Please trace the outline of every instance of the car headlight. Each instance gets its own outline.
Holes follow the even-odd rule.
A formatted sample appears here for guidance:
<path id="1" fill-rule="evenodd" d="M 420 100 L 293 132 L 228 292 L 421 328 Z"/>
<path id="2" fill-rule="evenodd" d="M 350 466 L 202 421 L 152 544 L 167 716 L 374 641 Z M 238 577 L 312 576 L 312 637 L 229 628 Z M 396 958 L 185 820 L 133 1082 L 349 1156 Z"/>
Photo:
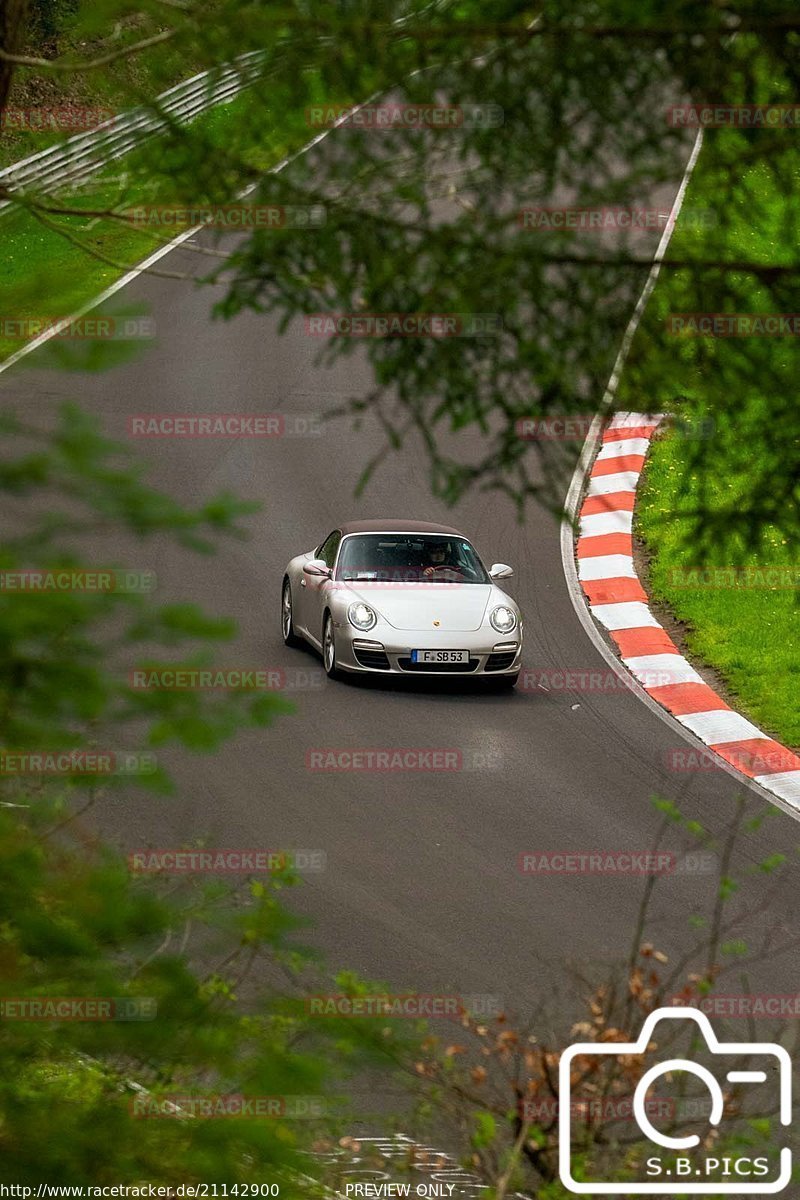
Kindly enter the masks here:
<path id="1" fill-rule="evenodd" d="M 508 606 L 502 605 L 493 609 L 490 615 L 490 622 L 494 629 L 502 634 L 508 634 L 516 627 L 517 621 L 516 614 Z"/>
<path id="2" fill-rule="evenodd" d="M 355 602 L 350 605 L 348 609 L 348 618 L 351 624 L 360 631 L 367 631 L 373 628 L 377 622 L 377 615 L 371 607 L 363 602 Z"/>

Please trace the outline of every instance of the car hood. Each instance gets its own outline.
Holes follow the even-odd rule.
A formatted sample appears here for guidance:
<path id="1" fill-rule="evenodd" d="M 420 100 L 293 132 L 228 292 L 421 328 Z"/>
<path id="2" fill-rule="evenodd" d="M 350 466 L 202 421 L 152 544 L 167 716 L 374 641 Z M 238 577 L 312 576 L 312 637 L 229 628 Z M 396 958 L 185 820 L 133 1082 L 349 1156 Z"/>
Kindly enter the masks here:
<path id="1" fill-rule="evenodd" d="M 474 631 L 480 627 L 490 600 L 497 604 L 508 603 L 508 598 L 492 585 L 433 583 L 420 582 L 393 584 L 367 583 L 348 583 L 346 590 L 352 594 L 352 600 L 361 600 L 373 607 L 390 625 L 399 630 L 409 630 Z"/>

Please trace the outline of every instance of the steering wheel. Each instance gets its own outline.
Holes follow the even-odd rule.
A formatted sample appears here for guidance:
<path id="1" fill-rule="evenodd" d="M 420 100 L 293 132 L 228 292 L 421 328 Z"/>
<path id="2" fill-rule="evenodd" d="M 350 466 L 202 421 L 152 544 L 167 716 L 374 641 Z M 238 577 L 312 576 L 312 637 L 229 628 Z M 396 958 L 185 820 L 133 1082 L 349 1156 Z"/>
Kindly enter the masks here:
<path id="1" fill-rule="evenodd" d="M 436 574 L 440 572 L 448 572 L 463 577 L 464 573 L 460 566 L 453 564 L 435 564 L 424 568 L 423 574 L 427 576 Z"/>

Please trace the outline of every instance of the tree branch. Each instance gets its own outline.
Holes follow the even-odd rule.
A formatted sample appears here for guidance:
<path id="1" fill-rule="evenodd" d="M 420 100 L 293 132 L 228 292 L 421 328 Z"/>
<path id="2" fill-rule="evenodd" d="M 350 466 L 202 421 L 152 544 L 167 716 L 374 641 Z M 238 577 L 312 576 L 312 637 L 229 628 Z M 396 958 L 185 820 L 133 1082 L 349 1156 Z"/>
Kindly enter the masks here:
<path id="1" fill-rule="evenodd" d="M 0 46 L 0 61 L 22 68 L 29 68 L 38 70 L 72 72 L 82 73 L 100 68 L 120 59 L 130 57 L 168 40 L 176 35 L 177 30 L 173 28 L 161 32 L 115 51 L 110 52 L 95 59 L 73 62 L 58 60 L 50 60 L 38 57 L 9 53 Z"/>

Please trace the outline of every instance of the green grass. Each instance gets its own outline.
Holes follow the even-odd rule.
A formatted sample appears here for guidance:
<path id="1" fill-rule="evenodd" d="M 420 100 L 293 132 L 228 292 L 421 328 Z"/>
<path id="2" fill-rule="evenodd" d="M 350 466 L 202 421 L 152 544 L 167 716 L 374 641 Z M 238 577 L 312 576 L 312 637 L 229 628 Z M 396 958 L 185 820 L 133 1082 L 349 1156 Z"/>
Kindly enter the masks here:
<path id="1" fill-rule="evenodd" d="M 48 229 L 28 214 L 16 213 L 3 219 L 4 259 L 3 315 L 6 320 L 46 319 L 63 317 L 77 310 L 124 272 L 70 242 L 64 234 L 80 239 L 97 254 L 121 264 L 133 264 L 145 257 L 155 247 L 152 237 L 142 231 L 103 221 L 92 223 L 80 218 L 58 218 L 55 229 Z M 4 360 L 21 347 L 28 338 L 6 335 L 0 328 L 0 360 Z M 116 191 L 110 186 L 81 197 L 87 206 L 104 206 L 115 199 Z"/>
<path id="2" fill-rule="evenodd" d="M 685 444 L 676 436 L 665 436 L 654 442 L 637 503 L 635 528 L 651 555 L 649 586 L 652 595 L 665 603 L 686 627 L 685 644 L 690 654 L 719 670 L 734 705 L 772 735 L 792 746 L 800 746 L 800 609 L 795 588 L 779 588 L 691 587 L 678 586 L 683 570 L 698 565 L 698 556 L 686 542 L 673 514 L 689 510 L 698 495 L 685 487 L 682 466 Z M 794 578 L 800 579 L 798 551 L 773 529 L 756 552 L 741 548 L 734 565 L 795 567 Z M 736 483 L 720 481 L 711 500 L 722 507 L 735 496 Z"/>
<path id="3" fill-rule="evenodd" d="M 653 441 L 637 503 L 634 528 L 650 558 L 650 591 L 684 623 L 687 652 L 716 669 L 734 706 L 775 737 L 797 748 L 800 741 L 800 588 L 680 587 L 674 572 L 703 565 L 795 567 L 794 578 L 800 581 L 800 548 L 775 515 L 791 493 L 783 451 L 798 436 L 797 391 L 800 369 L 797 338 L 691 339 L 664 336 L 667 313 L 715 311 L 715 283 L 708 272 L 663 272 L 635 342 L 630 372 L 624 377 L 618 403 L 621 408 L 679 411 L 691 422 L 711 421 L 711 433 L 693 440 L 670 431 Z M 800 200 L 787 186 L 787 179 L 800 174 L 800 149 L 775 141 L 781 152 L 779 172 L 762 163 L 743 171 L 734 179 L 721 167 L 738 132 L 716 132 L 703 149 L 685 201 L 688 208 L 726 208 L 727 221 L 709 232 L 677 228 L 668 255 L 680 260 L 697 257 L 785 264 L 795 259 Z M 791 303 L 776 308 L 774 299 L 748 275 L 734 276 L 737 312 L 792 311 Z M 661 381 L 661 393 L 644 392 L 646 372 Z M 741 517 L 755 507 L 769 515 L 763 523 Z"/>
<path id="4" fill-rule="evenodd" d="M 48 216 L 45 224 L 31 213 L 19 210 L 1 218 L 4 259 L 2 316 L 7 319 L 60 318 L 73 313 L 180 230 L 176 229 L 144 230 L 114 219 L 77 216 Z M 187 157 L 210 163 L 218 155 L 226 162 L 231 189 L 226 198 L 234 196 L 242 178 L 235 173 L 245 167 L 254 177 L 309 141 L 312 134 L 306 124 L 302 108 L 283 112 L 280 121 L 264 121 L 263 99 L 246 90 L 231 103 L 214 109 L 196 119 L 184 135 L 161 147 L 157 138 L 96 175 L 84 188 L 57 197 L 59 202 L 91 212 L 140 203 L 163 204 L 187 200 L 185 187 L 176 190 L 171 169 L 175 161 L 183 174 Z M 24 344 L 25 338 L 7 335 L 0 326 L 0 362 L 6 359 Z M 218 188 L 225 177 L 220 170 L 219 178 L 199 180 L 196 203 L 208 203 L 208 188 Z"/>

